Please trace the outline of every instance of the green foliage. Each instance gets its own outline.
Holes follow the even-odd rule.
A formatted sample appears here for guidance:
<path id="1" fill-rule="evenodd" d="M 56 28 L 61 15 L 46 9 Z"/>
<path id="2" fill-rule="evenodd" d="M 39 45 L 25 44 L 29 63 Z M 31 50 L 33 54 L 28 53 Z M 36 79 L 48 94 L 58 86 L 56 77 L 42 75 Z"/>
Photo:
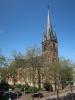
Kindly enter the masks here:
<path id="1" fill-rule="evenodd" d="M 26 89 L 28 89 L 29 86 L 27 85 L 17 84 L 16 83 L 15 88 L 18 88 L 22 90 L 20 91 L 24 91 L 24 87 Z"/>
<path id="2" fill-rule="evenodd" d="M 25 93 L 32 93 L 33 89 L 32 87 L 26 87 L 25 89 Z"/>
<path id="3" fill-rule="evenodd" d="M 32 93 L 33 92 L 33 88 L 35 93 L 36 92 L 38 91 L 38 88 L 34 87 L 36 88 L 32 87 L 29 87 L 25 89 L 25 93 Z"/>
<path id="4" fill-rule="evenodd" d="M 5 64 L 5 57 L 1 55 L 0 56 L 0 67 L 4 66 Z"/>
<path id="5" fill-rule="evenodd" d="M 30 86 L 22 85 L 21 87 L 21 91 L 24 91 L 24 89 L 29 87 Z"/>
<path id="6" fill-rule="evenodd" d="M 53 91 L 52 85 L 48 82 L 46 82 L 43 84 L 43 88 L 44 87 L 46 91 Z"/>
<path id="7" fill-rule="evenodd" d="M 15 88 L 17 88 L 21 89 L 21 91 L 25 91 L 25 93 L 32 93 L 33 92 L 33 88 L 35 93 L 36 92 L 38 91 L 38 88 L 34 87 L 36 88 L 30 87 L 32 86 L 26 85 L 17 84 L 16 83 Z M 25 89 L 26 90 L 24 90 L 24 89 Z"/>
<path id="8" fill-rule="evenodd" d="M 61 64 L 60 69 L 60 82 L 62 85 L 62 89 L 66 87 L 67 85 L 72 84 L 73 84 L 72 80 L 73 82 L 73 69 L 71 64 L 72 63 L 66 60 L 62 60 L 64 61 L 61 61 L 60 66 Z"/>
<path id="9" fill-rule="evenodd" d="M 1 67 L 0 69 L 0 80 L 3 80 L 1 79 L 5 80 L 6 78 L 9 79 L 10 77 L 13 78 L 13 82 L 15 87 L 17 88 L 20 88 L 23 92 L 25 87 L 25 91 L 28 93 L 33 91 L 33 87 L 27 86 L 29 85 L 24 85 L 18 84 L 15 86 L 15 85 L 17 81 L 17 76 L 19 76 L 19 79 L 22 78 L 24 79 L 25 82 L 27 78 L 28 76 L 28 79 L 31 80 L 29 81 L 34 83 L 32 84 L 36 84 L 37 83 L 36 79 L 37 77 L 39 90 L 41 87 L 41 82 L 44 80 L 51 81 L 52 79 L 53 84 L 54 82 L 55 88 L 60 82 L 64 88 L 66 86 L 69 84 L 72 84 L 67 82 L 70 81 L 70 83 L 73 79 L 73 71 L 72 67 L 71 62 L 67 61 L 69 60 L 62 59 L 61 62 L 59 58 L 59 63 L 55 64 L 49 64 L 49 67 L 47 64 L 46 66 L 44 62 L 43 64 L 43 58 L 44 54 L 43 56 L 39 56 L 42 55 L 40 50 L 37 48 L 29 48 L 31 49 L 27 50 L 26 56 L 21 54 L 21 53 L 14 52 L 14 56 L 13 54 L 14 60 L 8 64 L 10 65 L 6 67 L 2 67 L 1 66 L 5 66 L 5 60 L 6 60 L 4 56 L 0 56 L 0 67 Z M 51 91 L 49 90 L 52 89 L 51 84 L 47 82 L 43 84 L 45 85 L 44 86 L 45 90 Z M 36 87 L 36 89 L 35 92 L 37 89 Z"/>
<path id="10" fill-rule="evenodd" d="M 23 86 L 20 84 L 16 84 L 15 87 L 17 88 L 21 88 Z"/>

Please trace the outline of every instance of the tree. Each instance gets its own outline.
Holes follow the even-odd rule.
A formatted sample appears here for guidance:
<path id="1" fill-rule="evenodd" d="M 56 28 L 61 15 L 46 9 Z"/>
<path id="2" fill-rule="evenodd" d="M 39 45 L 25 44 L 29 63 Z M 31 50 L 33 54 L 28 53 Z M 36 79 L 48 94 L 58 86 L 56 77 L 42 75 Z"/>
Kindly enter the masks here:
<path id="1" fill-rule="evenodd" d="M 52 64 L 48 65 L 48 73 L 47 71 L 48 75 L 48 79 L 52 82 L 50 83 L 54 84 L 55 88 L 55 90 L 57 90 L 57 86 L 59 82 L 60 78 L 60 73 L 59 75 L 60 70 L 60 66 L 59 63 L 55 63 L 57 64 Z"/>
<path id="2" fill-rule="evenodd" d="M 5 61 L 6 61 L 4 56 L 2 55 L 0 55 L 0 67 L 6 66 L 4 65 L 6 64 Z"/>
<path id="3" fill-rule="evenodd" d="M 55 90 L 57 90 L 57 87 L 61 86 L 62 84 L 62 88 L 64 86 L 69 84 L 73 79 L 73 70 L 71 62 L 68 60 L 62 59 L 64 60 L 62 60 L 55 64 L 50 64 L 46 65 L 43 69 L 44 72 L 42 72 L 43 74 L 44 80 L 50 82 L 52 85 L 54 82 Z M 68 81 L 68 84 L 67 83 Z M 60 85 L 60 84 L 61 84 L 61 85 Z"/>
<path id="4" fill-rule="evenodd" d="M 61 67 L 60 72 L 60 76 L 62 87 L 63 89 L 66 85 L 70 84 L 71 81 L 73 81 L 73 68 L 71 62 L 68 60 L 63 59 L 60 63 Z"/>
<path id="5" fill-rule="evenodd" d="M 40 90 L 41 86 L 41 72 L 40 71 L 43 66 L 43 58 L 42 53 L 40 48 L 29 48 L 27 51 L 27 55 L 28 63 L 30 64 L 29 67 L 30 65 L 33 71 L 33 78 L 35 81 L 36 76 L 38 80 L 38 87 Z M 35 82 L 34 83 L 35 85 Z"/>
<path id="6" fill-rule="evenodd" d="M 26 53 L 27 54 L 26 57 L 27 57 L 27 61 L 28 63 L 27 63 L 28 65 L 27 66 L 29 66 L 32 69 L 32 82 L 33 82 L 33 86 L 34 88 L 33 88 L 33 94 L 35 91 L 34 89 L 35 89 L 35 85 L 36 85 L 36 83 L 38 83 L 38 88 L 40 89 L 41 88 L 41 72 L 40 71 L 43 64 L 43 63 L 42 61 L 43 59 L 42 58 L 41 50 L 39 48 L 29 48 L 29 49 L 27 49 L 27 53 Z M 33 100 L 34 100 L 34 97 Z M 39 81 L 37 82 L 37 81 Z M 38 80 L 37 80 L 38 79 Z"/>
<path id="7" fill-rule="evenodd" d="M 15 61 L 13 61 L 8 68 L 8 74 L 9 76 L 7 77 L 11 77 L 13 81 L 14 87 L 16 82 L 17 76 L 17 67 L 15 65 Z"/>
<path id="8" fill-rule="evenodd" d="M 7 71 L 7 67 L 1 67 L 0 70 L 0 80 L 6 80 L 6 77 L 8 72 Z"/>
<path id="9" fill-rule="evenodd" d="M 15 51 L 13 51 L 13 53 L 14 61 L 12 61 L 9 68 L 8 67 L 9 71 L 10 73 L 11 71 L 10 75 L 12 78 L 15 86 L 15 82 L 17 81 L 17 77 L 19 77 L 19 81 L 23 76 L 24 71 L 22 70 L 25 66 L 25 60 L 23 56 L 20 52 L 18 53 Z M 23 73 L 22 74 L 22 72 L 23 72 Z M 22 76 L 22 77 L 21 78 L 21 76 Z"/>
<path id="10" fill-rule="evenodd" d="M 46 91 L 53 91 L 52 85 L 48 82 L 47 81 L 44 83 L 44 87 Z"/>

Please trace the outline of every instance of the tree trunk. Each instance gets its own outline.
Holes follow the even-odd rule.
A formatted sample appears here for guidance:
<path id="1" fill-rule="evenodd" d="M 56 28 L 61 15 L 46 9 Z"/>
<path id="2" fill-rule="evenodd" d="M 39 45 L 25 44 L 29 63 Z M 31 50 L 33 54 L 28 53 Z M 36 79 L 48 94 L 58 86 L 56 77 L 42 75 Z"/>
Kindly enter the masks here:
<path id="1" fill-rule="evenodd" d="M 35 91 L 35 70 L 34 66 L 32 66 L 33 68 L 33 74 L 32 78 L 33 84 L 33 95 L 34 95 Z M 34 96 L 33 97 L 32 95 L 32 100 L 34 100 Z"/>
<path id="2" fill-rule="evenodd" d="M 39 91 L 41 88 L 41 79 L 40 72 L 40 68 L 38 68 L 38 85 Z"/>
<path id="3" fill-rule="evenodd" d="M 59 100 L 59 89 L 57 89 L 57 100 Z"/>
<path id="4" fill-rule="evenodd" d="M 55 88 L 55 92 L 57 90 L 56 86 L 56 82 L 54 84 Z"/>
<path id="5" fill-rule="evenodd" d="M 14 77 L 13 79 L 13 84 L 15 87 L 15 83 L 16 79 Z"/>

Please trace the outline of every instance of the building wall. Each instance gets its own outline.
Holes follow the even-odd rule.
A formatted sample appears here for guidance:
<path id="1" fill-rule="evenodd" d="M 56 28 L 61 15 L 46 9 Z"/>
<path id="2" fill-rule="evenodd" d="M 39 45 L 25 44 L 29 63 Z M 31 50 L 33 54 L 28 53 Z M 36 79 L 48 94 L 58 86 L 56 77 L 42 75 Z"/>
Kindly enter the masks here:
<path id="1" fill-rule="evenodd" d="M 54 41 L 49 41 L 51 42 L 46 41 L 44 42 L 42 42 L 42 51 L 45 57 L 45 62 L 50 63 L 58 63 L 58 50 L 57 43 Z"/>

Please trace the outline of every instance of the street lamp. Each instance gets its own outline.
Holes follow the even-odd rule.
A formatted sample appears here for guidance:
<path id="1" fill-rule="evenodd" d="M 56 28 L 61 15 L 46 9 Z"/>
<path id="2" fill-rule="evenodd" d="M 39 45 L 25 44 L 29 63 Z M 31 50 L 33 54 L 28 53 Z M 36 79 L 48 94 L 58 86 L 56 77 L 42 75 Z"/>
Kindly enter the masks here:
<path id="1" fill-rule="evenodd" d="M 11 89 L 9 87 L 9 100 L 11 100 L 10 93 Z"/>
<path id="2" fill-rule="evenodd" d="M 25 93 L 25 87 L 24 89 L 24 95 Z"/>
<path id="3" fill-rule="evenodd" d="M 18 91 L 17 93 L 17 100 L 18 100 Z"/>
<path id="4" fill-rule="evenodd" d="M 0 76 L 0 83 L 1 81 L 1 74 Z"/>

